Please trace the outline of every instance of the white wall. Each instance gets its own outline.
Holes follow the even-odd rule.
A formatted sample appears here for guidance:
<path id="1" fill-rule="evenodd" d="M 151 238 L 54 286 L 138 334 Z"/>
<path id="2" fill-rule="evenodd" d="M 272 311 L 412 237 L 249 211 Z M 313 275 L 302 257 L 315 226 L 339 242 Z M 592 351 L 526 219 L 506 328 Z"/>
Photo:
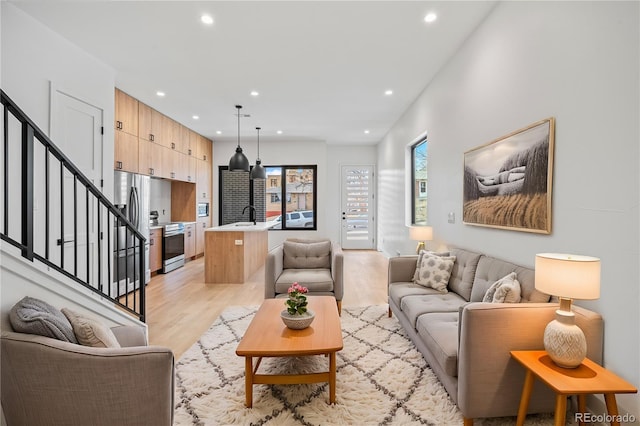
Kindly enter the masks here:
<path id="1" fill-rule="evenodd" d="M 408 205 L 405 195 L 405 146 L 419 134 L 427 130 L 429 136 L 428 207 L 429 223 L 433 226 L 437 245 L 444 243 L 476 250 L 531 267 L 537 252 L 566 252 L 600 257 L 602 261 L 601 298 L 592 302 L 576 302 L 602 314 L 605 322 L 604 365 L 640 388 L 639 260 L 640 256 L 639 171 L 640 167 L 639 94 L 639 4 L 635 2 L 505 2 L 500 4 L 462 47 L 394 126 L 378 146 L 380 205 L 379 240 L 383 251 L 389 254 L 412 252 L 414 243 L 408 240 L 404 217 L 399 210 Z M 556 117 L 552 234 L 543 235 L 462 225 L 462 164 L 465 151 L 550 116 Z M 621 414 L 628 412 L 640 420 L 640 397 L 636 395 L 618 395 Z M 447 223 L 447 212 L 455 212 L 456 224 Z"/>
<path id="2" fill-rule="evenodd" d="M 50 124 L 50 82 L 67 93 L 102 109 L 105 132 L 103 146 L 104 193 L 111 200 L 113 191 L 113 128 L 115 71 L 84 52 L 8 2 L 0 2 L 1 12 L 1 57 L 0 78 L 2 89 L 41 129 L 45 134 L 49 134 Z M 2 326 L 6 326 L 6 313 L 11 306 L 25 295 L 42 298 L 59 307 L 77 305 L 112 322 L 130 321 L 133 317 L 128 316 L 121 318 L 123 314 L 101 302 L 98 296 L 68 286 L 47 274 L 21 265 L 22 259 L 15 259 L 6 250 L 7 245 L 3 243 L 1 304 Z"/>
<path id="3" fill-rule="evenodd" d="M 45 134 L 49 135 L 50 123 L 50 86 L 51 82 L 66 93 L 104 110 L 103 122 L 105 129 L 103 148 L 104 180 L 105 178 L 104 192 L 111 200 L 113 191 L 113 139 L 115 71 L 111 68 L 85 52 L 8 2 L 1 2 L 1 87 L 38 126 Z"/>

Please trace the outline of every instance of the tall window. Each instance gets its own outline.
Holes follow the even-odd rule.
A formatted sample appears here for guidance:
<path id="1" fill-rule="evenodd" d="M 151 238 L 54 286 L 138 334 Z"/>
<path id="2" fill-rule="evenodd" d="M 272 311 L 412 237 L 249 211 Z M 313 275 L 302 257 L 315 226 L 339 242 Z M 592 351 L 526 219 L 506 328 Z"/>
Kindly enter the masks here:
<path id="1" fill-rule="evenodd" d="M 412 146 L 411 150 L 412 168 L 412 183 L 413 187 L 412 202 L 412 224 L 423 225 L 427 225 L 427 141 L 426 138 Z"/>
<path id="2" fill-rule="evenodd" d="M 309 166 L 266 166 L 267 181 L 266 194 L 266 220 L 279 222 L 270 229 L 301 230 L 317 229 L 316 215 L 316 181 L 317 165 Z"/>

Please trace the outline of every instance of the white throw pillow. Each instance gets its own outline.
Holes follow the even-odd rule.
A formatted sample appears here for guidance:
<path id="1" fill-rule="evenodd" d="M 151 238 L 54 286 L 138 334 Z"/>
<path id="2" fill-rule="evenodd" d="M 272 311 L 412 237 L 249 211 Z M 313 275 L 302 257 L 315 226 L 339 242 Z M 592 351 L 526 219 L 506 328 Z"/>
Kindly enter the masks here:
<path id="1" fill-rule="evenodd" d="M 483 299 L 483 302 L 500 303 L 519 303 L 521 299 L 521 287 L 519 281 L 518 282 L 516 272 L 513 272 L 497 281 L 489 287 Z"/>
<path id="2" fill-rule="evenodd" d="M 416 281 L 417 284 L 434 289 L 442 293 L 448 293 L 447 286 L 456 257 L 454 256 L 439 256 L 428 253 L 425 253 L 422 258 L 419 270 L 419 275 Z"/>
<path id="3" fill-rule="evenodd" d="M 422 260 L 423 256 L 425 253 L 436 256 L 441 256 L 448 257 L 450 254 L 450 252 L 437 252 L 422 250 L 420 250 L 418 254 L 415 271 L 414 274 L 412 281 L 415 283 L 417 283 L 419 276 L 420 271 L 420 267 Z"/>

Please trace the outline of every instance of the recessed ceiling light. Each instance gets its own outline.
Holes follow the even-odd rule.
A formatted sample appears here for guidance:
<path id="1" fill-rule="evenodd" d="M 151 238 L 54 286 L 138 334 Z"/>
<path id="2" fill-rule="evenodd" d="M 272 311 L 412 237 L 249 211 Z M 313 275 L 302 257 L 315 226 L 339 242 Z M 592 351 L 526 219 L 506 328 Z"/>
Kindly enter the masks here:
<path id="1" fill-rule="evenodd" d="M 195 120 L 198 120 L 199 118 L 199 116 L 198 115 L 194 115 L 191 117 Z"/>
<path id="2" fill-rule="evenodd" d="M 166 95 L 165 92 L 161 91 L 157 91 L 156 94 L 156 95 L 160 97 L 164 97 Z"/>
<path id="3" fill-rule="evenodd" d="M 214 21 L 212 16 L 206 14 L 201 16 L 201 20 L 204 24 L 211 25 L 212 25 Z"/>
<path id="4" fill-rule="evenodd" d="M 393 91 L 391 90 L 387 90 L 383 93 L 388 96 L 393 94 Z"/>
<path id="5" fill-rule="evenodd" d="M 369 134 L 371 132 L 368 130 L 369 129 L 365 130 L 364 131 L 365 134 Z"/>
<path id="6" fill-rule="evenodd" d="M 220 135 L 221 133 L 222 135 L 222 131 L 218 130 L 217 132 L 216 130 L 216 134 Z"/>
<path id="7" fill-rule="evenodd" d="M 250 92 L 251 96 L 258 96 L 259 94 L 259 92 L 258 92 L 254 90 L 255 91 L 252 91 Z"/>
<path id="8" fill-rule="evenodd" d="M 437 15 L 435 13 L 431 12 L 432 13 L 428 13 L 424 18 L 424 21 L 428 23 L 432 23 L 433 22 L 437 19 Z"/>
<path id="9" fill-rule="evenodd" d="M 279 130 L 275 133 L 280 134 L 284 133 L 283 132 L 282 130 Z"/>

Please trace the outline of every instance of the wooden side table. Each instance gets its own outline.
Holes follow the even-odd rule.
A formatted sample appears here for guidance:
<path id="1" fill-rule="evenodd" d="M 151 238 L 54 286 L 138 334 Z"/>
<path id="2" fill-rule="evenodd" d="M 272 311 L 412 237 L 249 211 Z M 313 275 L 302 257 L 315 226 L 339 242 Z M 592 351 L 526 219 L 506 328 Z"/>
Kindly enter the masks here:
<path id="1" fill-rule="evenodd" d="M 612 425 L 620 425 L 615 393 L 636 393 L 637 389 L 621 378 L 601 366 L 586 358 L 581 365 L 574 369 L 560 367 L 555 364 L 545 351 L 510 351 L 511 356 L 525 368 L 526 373 L 517 420 L 517 426 L 523 426 L 535 378 L 539 379 L 552 389 L 556 393 L 555 426 L 561 426 L 565 424 L 567 401 L 567 395 L 578 395 L 578 408 L 580 413 L 586 413 L 586 395 L 600 393 L 604 394 L 607 409 Z M 581 426 L 584 421 L 580 421 Z"/>

